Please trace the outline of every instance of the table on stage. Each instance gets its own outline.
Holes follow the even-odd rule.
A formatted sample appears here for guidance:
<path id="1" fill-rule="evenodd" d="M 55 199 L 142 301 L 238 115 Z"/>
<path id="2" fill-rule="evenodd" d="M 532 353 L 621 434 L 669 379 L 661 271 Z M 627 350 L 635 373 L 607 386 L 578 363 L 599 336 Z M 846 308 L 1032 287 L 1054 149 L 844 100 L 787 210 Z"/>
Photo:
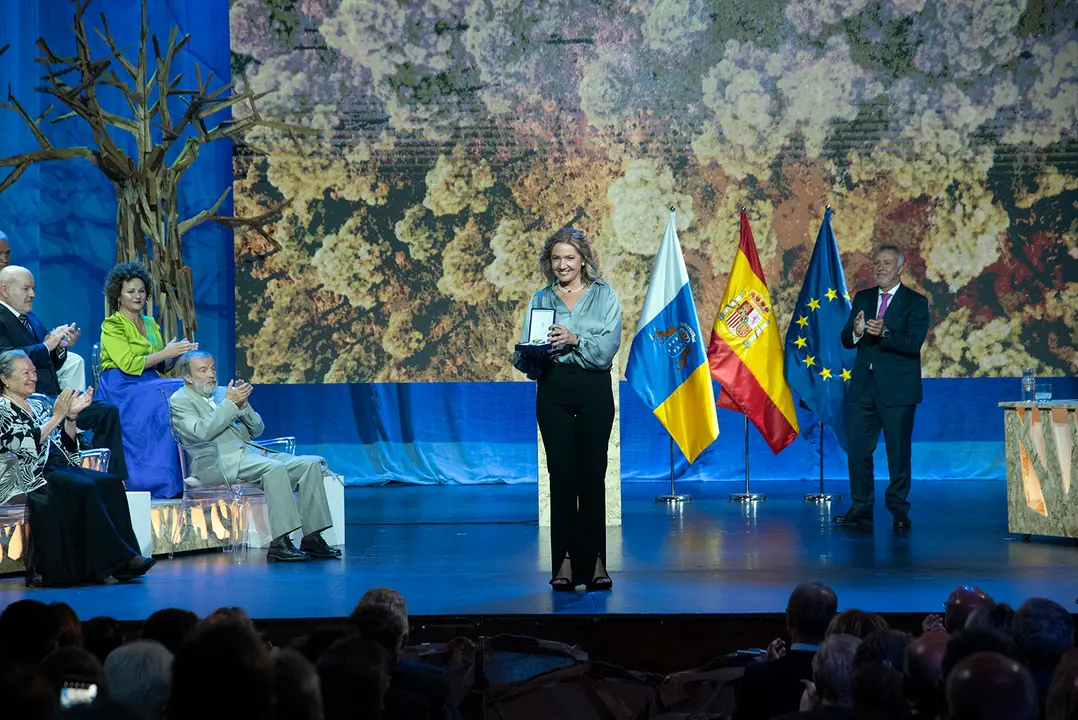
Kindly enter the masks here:
<path id="1" fill-rule="evenodd" d="M 1078 399 L 1042 402 L 999 402 L 1005 413 L 1005 440 L 1009 531 L 1018 534 L 1078 538 L 1078 504 L 1070 495 L 1072 480 L 1078 483 Z"/>

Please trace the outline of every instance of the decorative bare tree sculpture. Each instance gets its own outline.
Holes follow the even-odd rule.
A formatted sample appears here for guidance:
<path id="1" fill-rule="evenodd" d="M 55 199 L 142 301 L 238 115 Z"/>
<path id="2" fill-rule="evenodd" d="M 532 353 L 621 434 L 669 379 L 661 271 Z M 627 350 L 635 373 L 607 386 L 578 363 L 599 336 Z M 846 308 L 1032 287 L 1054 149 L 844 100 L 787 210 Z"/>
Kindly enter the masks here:
<path id="1" fill-rule="evenodd" d="M 115 41 L 102 12 L 101 27 L 93 29 L 111 50 L 107 56 L 93 60 L 83 17 L 91 0 L 75 0 L 76 57 L 62 57 L 53 52 L 42 37 L 35 42 L 44 56 L 34 59 L 45 66 L 47 84 L 36 90 L 54 97 L 71 111 L 49 119 L 50 124 L 79 117 L 90 126 L 96 146 L 55 148 L 40 126 L 54 108 L 50 104 L 37 119 L 32 118 L 8 89 L 8 102 L 0 105 L 21 115 L 41 149 L 0 160 L 0 167 L 14 168 L 0 183 L 0 193 L 10 187 L 35 162 L 81 158 L 93 164 L 114 184 L 117 200 L 117 262 L 136 260 L 146 262 L 151 271 L 164 332 L 193 338 L 197 329 L 191 269 L 183 264 L 181 238 L 194 227 L 210 219 L 231 228 L 245 228 L 257 232 L 275 245 L 264 228 L 288 203 L 287 199 L 257 217 L 243 218 L 216 214 L 232 188 L 226 188 L 213 206 L 183 220 L 179 218 L 178 185 L 204 145 L 227 137 L 241 143 L 244 132 L 259 126 L 283 131 L 295 142 L 297 134 L 311 133 L 307 129 L 262 118 L 255 103 L 263 95 L 248 91 L 234 92 L 235 82 L 210 90 L 213 72 L 203 80 L 199 64 L 195 64 L 196 85 L 192 90 L 179 87 L 182 75 L 171 76 L 171 65 L 191 36 L 178 37 L 174 26 L 163 54 L 155 36 L 150 36 L 145 0 L 141 4 L 141 27 L 136 64 L 131 64 Z M 119 89 L 131 113 L 122 115 L 103 109 L 98 98 L 99 85 Z M 225 119 L 208 129 L 206 119 L 243 102 L 249 113 L 241 119 Z M 113 141 L 112 130 L 128 131 L 135 140 L 136 152 L 130 157 Z M 173 118 L 168 99 L 177 98 L 186 106 L 179 118 Z M 155 61 L 154 72 L 148 72 L 147 56 L 151 42 Z M 181 139 L 184 144 L 170 163 L 165 157 Z M 129 78 L 125 83 L 112 66 L 117 62 Z M 73 73 L 78 82 L 67 83 Z"/>

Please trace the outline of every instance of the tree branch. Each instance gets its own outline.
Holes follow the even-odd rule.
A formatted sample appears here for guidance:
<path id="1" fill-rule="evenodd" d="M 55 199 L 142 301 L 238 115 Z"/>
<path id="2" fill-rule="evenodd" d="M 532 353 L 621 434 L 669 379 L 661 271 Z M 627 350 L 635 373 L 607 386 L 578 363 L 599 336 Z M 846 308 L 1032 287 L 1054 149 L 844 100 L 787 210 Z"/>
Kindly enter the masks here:
<path id="1" fill-rule="evenodd" d="M 276 250 L 280 249 L 281 245 L 266 232 L 265 225 L 279 218 L 285 208 L 291 204 L 293 199 L 289 198 L 274 206 L 264 213 L 250 218 L 243 218 L 232 216 L 221 216 L 212 214 L 206 218 L 231 229 L 244 228 L 255 232 L 263 238 Z"/>

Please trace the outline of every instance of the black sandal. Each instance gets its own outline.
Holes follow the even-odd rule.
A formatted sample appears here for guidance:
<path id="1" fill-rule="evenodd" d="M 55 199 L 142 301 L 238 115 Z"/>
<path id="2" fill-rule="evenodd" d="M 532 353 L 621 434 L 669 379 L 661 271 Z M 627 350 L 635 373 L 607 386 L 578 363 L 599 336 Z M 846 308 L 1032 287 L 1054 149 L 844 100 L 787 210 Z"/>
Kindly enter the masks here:
<path id="1" fill-rule="evenodd" d="M 563 577 L 556 577 L 548 581 L 554 591 L 568 592 L 575 591 L 575 586 L 570 579 Z"/>
<path id="2" fill-rule="evenodd" d="M 605 575 L 594 578 L 591 582 L 586 585 L 586 589 L 590 592 L 595 591 L 607 591 L 612 590 L 613 583 L 610 577 Z"/>

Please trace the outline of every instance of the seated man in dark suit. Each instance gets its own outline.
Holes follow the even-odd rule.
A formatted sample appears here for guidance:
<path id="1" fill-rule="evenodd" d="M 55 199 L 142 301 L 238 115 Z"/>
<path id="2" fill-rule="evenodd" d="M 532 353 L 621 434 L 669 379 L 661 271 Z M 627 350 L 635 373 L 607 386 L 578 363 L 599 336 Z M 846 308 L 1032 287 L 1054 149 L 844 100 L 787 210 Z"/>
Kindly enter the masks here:
<path id="1" fill-rule="evenodd" d="M 61 392 L 57 372 L 67 359 L 67 349 L 78 337 L 79 331 L 74 324 L 61 326 L 49 331 L 31 311 L 36 290 L 33 276 L 25 267 L 10 265 L 0 270 L 0 352 L 15 349 L 23 350 L 34 364 L 38 375 L 36 391 L 53 399 Z M 93 435 L 93 447 L 111 449 L 108 472 L 124 480 L 128 478 L 117 407 L 108 403 L 96 401 L 78 414 L 78 429 L 91 431 Z"/>
<path id="2" fill-rule="evenodd" d="M 355 627 L 364 638 L 378 642 L 391 653 L 391 683 L 385 699 L 386 716 L 403 720 L 428 717 L 432 720 L 459 720 L 460 716 L 450 694 L 449 686 L 444 673 L 440 668 L 424 663 L 400 659 L 400 653 L 407 645 L 409 624 L 405 601 L 398 592 L 390 588 L 373 588 L 365 593 L 349 617 L 349 623 Z"/>
<path id="3" fill-rule="evenodd" d="M 819 581 L 799 584 L 790 595 L 786 612 L 786 623 L 791 642 L 788 652 L 781 640 L 773 642 L 768 654 L 778 655 L 773 659 L 747 666 L 740 684 L 733 720 L 768 720 L 776 716 L 798 711 L 804 687 L 803 681 L 813 679 L 812 662 L 818 647 L 825 637 L 827 628 L 837 611 L 837 597 L 829 586 Z"/>

